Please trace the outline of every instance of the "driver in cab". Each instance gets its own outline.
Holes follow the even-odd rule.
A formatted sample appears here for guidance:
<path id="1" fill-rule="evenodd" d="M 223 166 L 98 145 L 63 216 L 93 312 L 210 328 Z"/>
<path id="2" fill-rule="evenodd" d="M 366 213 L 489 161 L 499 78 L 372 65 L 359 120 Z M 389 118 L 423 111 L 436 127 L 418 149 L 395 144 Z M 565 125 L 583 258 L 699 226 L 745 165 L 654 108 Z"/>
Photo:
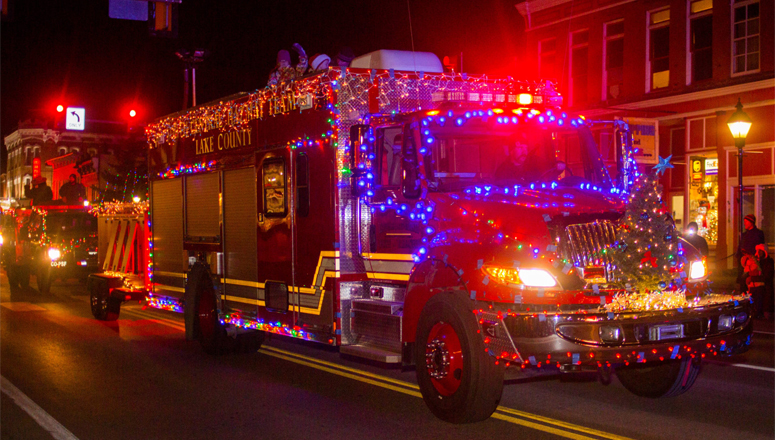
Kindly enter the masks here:
<path id="1" fill-rule="evenodd" d="M 504 186 L 523 185 L 547 178 L 555 178 L 566 169 L 564 162 L 558 161 L 553 156 L 549 157 L 538 157 L 537 153 L 538 149 L 530 151 L 525 137 L 520 136 L 508 145 L 508 154 L 507 159 L 495 170 L 494 179 L 496 184 Z"/>
<path id="2" fill-rule="evenodd" d="M 506 186 L 524 184 L 528 178 L 528 171 L 527 160 L 529 152 L 528 146 L 524 138 L 518 138 L 507 145 L 508 149 L 508 155 L 505 161 L 496 169 L 494 177 L 496 184 Z"/>

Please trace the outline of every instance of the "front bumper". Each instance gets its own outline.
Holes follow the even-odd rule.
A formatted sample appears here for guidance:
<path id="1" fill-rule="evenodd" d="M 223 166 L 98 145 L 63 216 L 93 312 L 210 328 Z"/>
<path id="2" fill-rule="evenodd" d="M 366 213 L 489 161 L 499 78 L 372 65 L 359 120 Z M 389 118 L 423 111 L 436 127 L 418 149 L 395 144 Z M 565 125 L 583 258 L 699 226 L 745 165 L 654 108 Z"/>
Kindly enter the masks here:
<path id="1" fill-rule="evenodd" d="M 564 369 L 578 369 L 584 367 L 618 366 L 639 363 L 742 353 L 749 347 L 753 330 L 750 299 L 692 308 L 632 313 L 535 313 L 498 310 L 497 306 L 478 310 L 479 325 L 485 344 L 491 355 L 508 364 L 519 363 L 523 366 L 554 366 Z"/>

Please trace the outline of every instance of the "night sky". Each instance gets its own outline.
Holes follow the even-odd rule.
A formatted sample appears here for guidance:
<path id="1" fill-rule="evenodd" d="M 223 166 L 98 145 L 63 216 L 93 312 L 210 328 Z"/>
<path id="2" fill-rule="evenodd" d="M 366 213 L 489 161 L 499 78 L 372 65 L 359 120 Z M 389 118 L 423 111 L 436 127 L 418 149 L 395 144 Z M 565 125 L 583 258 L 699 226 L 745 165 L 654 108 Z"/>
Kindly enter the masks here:
<path id="1" fill-rule="evenodd" d="M 310 56 L 322 52 L 334 57 L 341 46 L 351 46 L 356 56 L 378 49 L 412 50 L 409 13 L 415 50 L 432 52 L 441 57 L 463 53 L 465 72 L 514 76 L 522 50 L 523 20 L 514 7 L 516 0 L 359 0 L 355 1 L 249 0 L 183 0 L 179 7 L 179 36 L 175 38 L 150 37 L 146 22 L 111 19 L 108 14 L 108 0 L 9 0 L 12 7 L 12 19 L 1 23 L 0 97 L 2 136 L 7 136 L 17 128 L 19 120 L 53 118 L 57 104 L 84 106 L 88 119 L 122 121 L 130 108 L 137 109 L 142 123 L 181 110 L 183 97 L 183 66 L 174 53 L 180 49 L 206 48 L 211 54 L 197 69 L 197 100 L 200 104 L 239 92 L 263 88 L 279 49 L 291 50 L 292 43 L 299 42 Z"/>

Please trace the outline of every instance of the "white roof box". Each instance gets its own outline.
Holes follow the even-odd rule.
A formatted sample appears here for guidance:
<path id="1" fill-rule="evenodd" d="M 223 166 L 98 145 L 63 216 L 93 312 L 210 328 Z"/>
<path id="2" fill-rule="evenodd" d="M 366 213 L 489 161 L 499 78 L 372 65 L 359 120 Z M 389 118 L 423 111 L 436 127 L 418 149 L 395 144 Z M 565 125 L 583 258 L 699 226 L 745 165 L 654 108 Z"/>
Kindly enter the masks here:
<path id="1" fill-rule="evenodd" d="M 435 54 L 428 52 L 419 52 L 392 50 L 379 50 L 356 57 L 351 63 L 350 67 L 354 68 L 395 70 L 421 72 L 434 73 L 443 73 L 442 63 Z"/>

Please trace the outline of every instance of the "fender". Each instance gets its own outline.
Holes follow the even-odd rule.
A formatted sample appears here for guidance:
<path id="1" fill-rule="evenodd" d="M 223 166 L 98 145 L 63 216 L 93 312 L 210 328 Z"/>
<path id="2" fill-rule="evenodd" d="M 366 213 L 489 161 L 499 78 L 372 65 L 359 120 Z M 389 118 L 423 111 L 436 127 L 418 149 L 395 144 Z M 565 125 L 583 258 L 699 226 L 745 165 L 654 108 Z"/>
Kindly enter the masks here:
<path id="1" fill-rule="evenodd" d="M 467 293 L 468 290 L 460 277 L 456 268 L 438 259 L 428 259 L 413 268 L 407 288 L 406 298 L 404 304 L 402 323 L 402 332 L 403 342 L 410 343 L 415 341 L 418 320 L 425 305 L 430 298 L 443 291 L 449 289 L 459 290 Z"/>

